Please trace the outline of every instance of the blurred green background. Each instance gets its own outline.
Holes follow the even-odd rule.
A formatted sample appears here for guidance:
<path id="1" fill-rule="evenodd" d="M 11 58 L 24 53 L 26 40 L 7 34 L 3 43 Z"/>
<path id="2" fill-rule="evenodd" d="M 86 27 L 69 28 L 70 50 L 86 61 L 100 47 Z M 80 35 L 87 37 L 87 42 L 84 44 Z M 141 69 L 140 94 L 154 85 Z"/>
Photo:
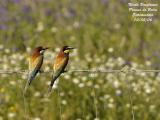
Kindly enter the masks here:
<path id="1" fill-rule="evenodd" d="M 60 47 L 64 45 L 68 45 L 78 48 L 71 57 L 71 61 L 68 68 L 79 69 L 89 69 L 93 68 L 112 69 L 121 69 L 125 64 L 135 68 L 148 69 L 160 69 L 160 25 L 159 12 L 156 12 L 152 22 L 132 22 L 131 14 L 128 10 L 128 0 L 61 0 L 57 1 L 51 0 L 0 0 L 0 53 L 1 57 L 0 62 L 0 69 L 5 70 L 12 69 L 16 70 L 23 69 L 27 69 L 28 64 L 26 59 L 30 51 L 34 48 L 40 45 L 47 46 L 51 48 L 46 55 L 46 70 L 50 69 L 55 55 Z M 136 120 L 160 120 L 159 109 L 159 85 L 160 78 L 158 73 L 137 73 L 126 76 L 122 74 L 111 74 L 67 73 L 61 77 L 58 86 L 60 95 L 58 96 L 58 89 L 55 90 L 50 98 L 46 98 L 45 94 L 47 90 L 48 84 L 51 78 L 51 74 L 38 76 L 29 91 L 25 100 L 27 105 L 24 105 L 22 93 L 25 82 L 26 75 L 14 74 L 1 74 L 0 93 L 0 120 L 22 120 L 26 118 L 36 120 L 60 120 L 58 119 L 70 120 L 128 120 L 132 119 L 132 109 L 134 109 Z M 133 106 L 131 104 L 130 95 L 129 90 L 132 94 Z"/>
<path id="2" fill-rule="evenodd" d="M 69 1 L 62 0 L 58 1 L 44 0 L 6 0 L 0 2 L 1 8 L 0 12 L 1 14 L 0 20 L 1 34 L 0 39 L 1 43 L 10 48 L 14 50 L 21 50 L 26 48 L 26 46 L 34 47 L 40 45 L 44 45 L 49 46 L 53 48 L 68 44 L 77 47 L 79 51 L 80 56 L 83 57 L 86 52 L 97 54 L 104 54 L 107 50 L 107 48 L 112 47 L 116 50 L 115 56 L 119 55 L 127 58 L 140 59 L 140 60 L 149 59 L 153 60 L 158 59 L 159 61 L 159 39 L 160 35 L 158 33 L 160 32 L 159 21 L 159 15 L 157 11 L 153 22 L 149 23 L 141 22 L 133 22 L 131 16 L 131 15 L 128 11 L 128 2 L 131 1 L 123 0 L 117 0 L 119 1 L 111 0 L 112 1 L 106 0 L 86 0 L 67 0 Z"/>

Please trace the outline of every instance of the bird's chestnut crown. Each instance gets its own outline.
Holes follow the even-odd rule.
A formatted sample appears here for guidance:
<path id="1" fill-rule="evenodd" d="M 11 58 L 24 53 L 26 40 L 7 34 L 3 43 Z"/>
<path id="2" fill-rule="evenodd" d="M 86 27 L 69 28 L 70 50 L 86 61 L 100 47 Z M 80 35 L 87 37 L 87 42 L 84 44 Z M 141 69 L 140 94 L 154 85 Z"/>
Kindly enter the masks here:
<path id="1" fill-rule="evenodd" d="M 42 54 L 42 52 L 43 54 L 45 50 L 49 48 L 44 48 L 41 46 L 40 46 L 36 48 L 36 52 L 37 51 Z"/>

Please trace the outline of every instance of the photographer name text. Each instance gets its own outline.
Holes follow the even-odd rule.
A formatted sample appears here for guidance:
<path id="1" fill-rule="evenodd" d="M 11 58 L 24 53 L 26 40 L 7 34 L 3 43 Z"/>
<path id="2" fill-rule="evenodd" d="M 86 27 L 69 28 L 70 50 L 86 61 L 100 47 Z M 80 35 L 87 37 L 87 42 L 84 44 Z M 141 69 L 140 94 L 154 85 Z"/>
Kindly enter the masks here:
<path id="1" fill-rule="evenodd" d="M 131 11 L 131 16 L 133 21 L 138 22 L 152 22 L 154 18 L 154 17 L 158 12 L 158 4 L 156 3 L 128 3 L 128 9 L 130 13 Z"/>

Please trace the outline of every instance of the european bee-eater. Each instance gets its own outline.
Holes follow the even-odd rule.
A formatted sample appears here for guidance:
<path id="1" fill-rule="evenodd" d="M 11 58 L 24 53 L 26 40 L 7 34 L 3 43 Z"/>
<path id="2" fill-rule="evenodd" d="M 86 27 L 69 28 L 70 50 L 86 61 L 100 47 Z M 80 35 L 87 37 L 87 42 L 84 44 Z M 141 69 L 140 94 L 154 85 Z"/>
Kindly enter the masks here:
<path id="1" fill-rule="evenodd" d="M 40 72 L 42 71 L 40 70 L 43 63 L 43 55 L 45 50 L 49 48 L 44 48 L 40 46 L 40 47 L 35 48 L 29 57 L 29 75 L 28 80 L 25 87 L 25 92 L 27 89 L 28 85 L 30 85 L 32 81 L 33 81 L 39 71 Z"/>
<path id="2" fill-rule="evenodd" d="M 73 47 L 65 46 L 63 46 L 57 56 L 53 65 L 53 71 L 54 71 L 50 85 L 48 91 L 48 96 L 51 91 L 52 89 L 52 87 L 57 78 L 64 72 L 65 72 L 65 67 L 67 66 L 69 58 L 69 54 L 70 50 L 75 49 Z"/>

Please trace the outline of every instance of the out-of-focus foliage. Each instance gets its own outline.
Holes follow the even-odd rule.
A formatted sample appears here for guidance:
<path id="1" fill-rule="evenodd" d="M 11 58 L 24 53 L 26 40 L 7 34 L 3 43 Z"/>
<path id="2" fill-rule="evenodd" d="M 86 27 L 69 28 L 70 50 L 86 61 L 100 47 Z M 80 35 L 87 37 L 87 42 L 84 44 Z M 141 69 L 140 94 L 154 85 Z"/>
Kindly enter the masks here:
<path id="1" fill-rule="evenodd" d="M 67 44 L 75 46 L 79 49 L 79 56 L 83 58 L 85 53 L 98 54 L 102 54 L 106 53 L 108 47 L 112 47 L 116 49 L 115 56 L 119 55 L 125 57 L 130 60 L 133 59 L 142 61 L 145 59 L 150 59 L 156 63 L 160 58 L 158 54 L 159 51 L 160 25 L 158 12 L 155 17 L 153 22 L 149 23 L 137 22 L 133 22 L 130 14 L 128 11 L 128 2 L 130 1 L 124 0 L 115 1 L 113 0 L 110 1 L 106 0 L 67 0 L 69 1 L 61 0 L 58 1 L 44 0 L 3 0 L 0 3 L 0 30 L 0 42 L 6 46 L 14 50 L 22 50 L 29 46 L 34 47 L 42 44 L 53 48 Z"/>
<path id="2" fill-rule="evenodd" d="M 160 40 L 160 25 L 159 16 L 157 15 L 153 22 L 149 23 L 137 22 L 138 23 L 132 21 L 128 9 L 127 0 L 67 0 L 7 0 L 0 0 L 0 70 L 15 70 L 28 69 L 27 56 L 34 47 L 41 45 L 50 47 L 50 50 L 46 51 L 45 55 L 45 59 L 43 67 L 44 70 L 50 70 L 56 54 L 61 46 L 68 45 L 78 48 L 71 55 L 71 57 L 68 69 L 89 69 L 93 68 L 106 69 L 120 69 L 126 64 L 134 68 L 141 69 L 160 69 Z M 25 99 L 25 106 L 22 92 L 27 78 L 27 74 L 0 74 L 0 120 L 23 120 L 27 115 L 32 120 L 57 120 L 61 118 L 65 120 L 128 120 L 132 119 L 131 108 L 134 110 L 136 120 L 149 120 L 160 119 L 159 111 L 160 109 L 159 95 L 160 89 L 159 85 L 160 79 L 159 74 L 153 73 L 145 73 L 141 72 L 127 75 L 123 74 L 99 73 L 94 74 L 84 73 L 66 73 L 60 77 L 58 87 L 53 92 L 50 98 L 45 97 L 51 77 L 50 73 L 38 75 L 29 89 Z M 130 95 L 132 95 L 133 106 L 131 107 Z M 58 97 L 58 88 L 60 94 Z M 61 116 L 60 113 L 60 107 L 61 109 Z M 25 114 L 25 109 L 27 110 Z"/>

